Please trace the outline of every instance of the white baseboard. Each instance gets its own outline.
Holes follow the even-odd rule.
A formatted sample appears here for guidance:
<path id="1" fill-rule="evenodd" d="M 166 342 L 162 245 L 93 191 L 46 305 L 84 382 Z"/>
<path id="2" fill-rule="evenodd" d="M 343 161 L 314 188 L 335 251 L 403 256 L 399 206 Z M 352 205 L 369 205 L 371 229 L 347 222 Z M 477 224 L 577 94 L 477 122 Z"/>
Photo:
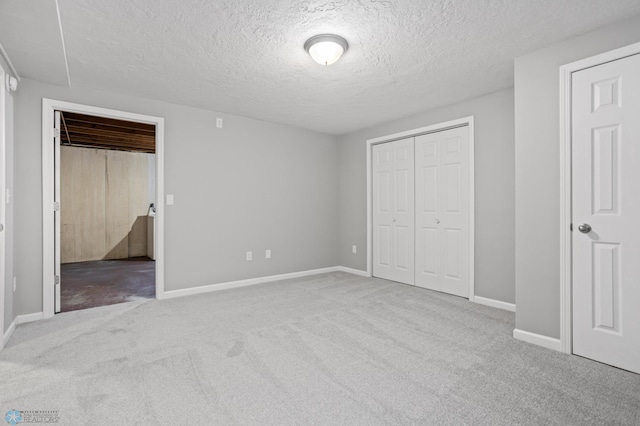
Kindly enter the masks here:
<path id="1" fill-rule="evenodd" d="M 22 315 L 18 315 L 15 320 L 16 325 L 36 321 L 43 319 L 43 314 L 42 312 L 39 312 L 30 314 Z"/>
<path id="2" fill-rule="evenodd" d="M 276 281 L 313 275 L 339 271 L 338 267 L 328 267 L 319 269 L 303 271 L 249 279 L 229 282 L 182 289 L 165 291 L 162 298 L 166 299 L 205 293 L 241 287 Z"/>
<path id="3" fill-rule="evenodd" d="M 512 303 L 505 302 L 488 298 L 482 297 L 475 295 L 472 301 L 476 303 L 495 308 L 506 310 L 512 312 L 516 312 L 516 305 Z"/>
<path id="4" fill-rule="evenodd" d="M 36 321 L 43 319 L 43 312 L 35 313 L 17 316 L 3 335 L 2 341 L 2 345 L 0 347 L 0 351 L 6 345 L 14 331 L 17 325 L 20 324 Z"/>
<path id="5" fill-rule="evenodd" d="M 365 271 L 351 268 L 342 266 L 338 266 L 337 269 L 339 271 L 348 273 L 356 275 L 365 277 L 369 277 L 370 275 Z"/>
<path id="6" fill-rule="evenodd" d="M 16 325 L 16 321 L 14 320 L 6 331 L 3 336 L 2 345 L 0 349 L 4 347 L 7 343 L 15 330 Z"/>
<path id="7" fill-rule="evenodd" d="M 557 351 L 562 351 L 562 345 L 560 339 L 553 338 L 546 336 L 517 329 L 514 329 L 513 333 L 513 337 L 516 339 Z"/>

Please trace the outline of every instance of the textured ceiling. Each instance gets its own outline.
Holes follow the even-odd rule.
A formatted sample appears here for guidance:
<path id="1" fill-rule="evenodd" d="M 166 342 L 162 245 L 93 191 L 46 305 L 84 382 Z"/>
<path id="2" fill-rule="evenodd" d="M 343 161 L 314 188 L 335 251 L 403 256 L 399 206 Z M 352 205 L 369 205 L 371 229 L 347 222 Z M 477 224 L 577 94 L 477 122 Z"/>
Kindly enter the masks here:
<path id="1" fill-rule="evenodd" d="M 17 68 L 20 76 L 61 85 L 69 85 L 69 79 L 56 2 L 52 0 L 0 0 L 0 42 L 7 50 L 11 60 Z"/>
<path id="2" fill-rule="evenodd" d="M 429 0 L 361 0 L 339 1 L 261 0 L 109 0 L 58 0 L 71 84 L 136 95 L 298 126 L 332 134 L 341 134 L 511 86 L 513 82 L 513 59 L 518 56 L 630 16 L 640 13 L 640 0 Z M 350 48 L 342 59 L 330 67 L 318 66 L 301 47 L 310 36 L 326 32 L 339 34 L 348 40 Z M 21 59 L 21 46 L 13 35 L 7 43 L 1 29 L 0 38 L 19 71 L 27 76 L 36 75 L 33 63 Z M 36 2 L 40 4 L 46 0 L 1 0 L 6 3 Z"/>

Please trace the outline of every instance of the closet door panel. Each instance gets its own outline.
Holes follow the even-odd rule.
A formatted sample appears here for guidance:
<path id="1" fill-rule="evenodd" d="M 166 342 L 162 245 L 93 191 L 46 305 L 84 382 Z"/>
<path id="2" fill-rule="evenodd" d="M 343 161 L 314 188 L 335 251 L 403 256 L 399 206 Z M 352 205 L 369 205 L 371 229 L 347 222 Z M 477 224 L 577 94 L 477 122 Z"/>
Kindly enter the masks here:
<path id="1" fill-rule="evenodd" d="M 416 285 L 434 290 L 438 288 L 439 275 L 441 275 L 440 238 L 436 221 L 441 202 L 441 195 L 439 189 L 441 180 L 438 160 L 440 147 L 437 139 L 426 136 L 415 137 L 416 187 L 416 227 L 417 231 L 416 246 L 416 269 L 415 273 Z"/>
<path id="2" fill-rule="evenodd" d="M 469 233 L 470 225 L 469 218 L 470 198 L 469 175 L 469 139 L 467 126 L 419 136 L 415 138 L 416 151 L 416 227 L 418 234 L 416 249 L 416 285 L 465 297 L 469 297 Z"/>
<path id="3" fill-rule="evenodd" d="M 414 153 L 413 138 L 400 140 L 373 146 L 373 276 L 409 284 L 414 284 L 415 263 L 414 259 L 415 253 L 414 247 L 415 233 L 414 219 L 415 213 L 414 184 Z"/>

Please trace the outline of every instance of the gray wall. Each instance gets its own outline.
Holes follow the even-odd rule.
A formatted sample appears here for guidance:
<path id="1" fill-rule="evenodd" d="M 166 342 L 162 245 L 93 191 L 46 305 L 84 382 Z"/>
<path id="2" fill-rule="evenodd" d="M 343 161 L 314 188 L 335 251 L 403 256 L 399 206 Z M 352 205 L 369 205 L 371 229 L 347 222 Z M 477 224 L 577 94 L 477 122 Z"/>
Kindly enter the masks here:
<path id="1" fill-rule="evenodd" d="M 5 271 L 0 271 L 5 276 L 4 307 L 4 328 L 3 332 L 9 328 L 15 317 L 14 312 L 14 296 L 13 287 L 14 265 L 14 219 L 13 200 L 11 203 L 6 205 L 5 216 L 5 248 L 6 252 L 5 263 Z M 7 190 L 13 194 L 14 185 L 13 172 L 13 153 L 14 149 L 13 132 L 14 127 L 13 118 L 13 113 L 14 103 L 12 94 L 6 92 L 6 100 L 5 104 L 6 112 L 6 167 L 5 174 Z M 8 72 L 9 68 L 0 60 L 0 65 L 4 70 Z M 1 85 L 0 90 L 5 90 L 4 82 L 0 82 Z M 0 203 L 5 201 L 0 193 Z"/>
<path id="2" fill-rule="evenodd" d="M 640 41 L 640 16 L 639 16 L 515 59 L 515 113 L 516 147 L 516 297 L 517 306 L 516 328 L 554 338 L 560 337 L 560 292 L 559 281 L 560 255 L 559 238 L 560 220 L 559 151 L 559 66 L 629 44 Z"/>
<path id="3" fill-rule="evenodd" d="M 510 303 L 515 303 L 514 264 L 514 207 L 514 116 L 513 89 L 508 89 L 450 106 L 431 110 L 402 119 L 339 137 L 339 170 L 340 174 L 339 207 L 340 211 L 339 252 L 341 265 L 362 270 L 366 270 L 366 140 L 373 138 L 473 115 L 475 119 L 475 276 L 476 295 Z M 352 254 L 350 248 L 355 244 L 358 248 L 358 254 Z"/>
<path id="4" fill-rule="evenodd" d="M 66 88 L 23 79 L 16 98 L 16 134 L 15 157 L 16 214 L 15 265 L 19 283 L 16 298 L 18 315 L 42 311 L 41 101 L 43 97 L 165 117 L 165 192 L 175 195 L 175 206 L 166 206 L 165 239 L 166 291 L 276 274 L 300 271 L 337 265 L 338 196 L 337 145 L 334 137 L 286 126 L 241 117 L 77 87 Z M 254 261 L 245 262 L 245 251 L 254 251 Z M 218 130 L 215 125 L 216 117 L 224 118 L 224 127 Z M 264 260 L 264 249 L 272 249 L 272 259 Z"/>

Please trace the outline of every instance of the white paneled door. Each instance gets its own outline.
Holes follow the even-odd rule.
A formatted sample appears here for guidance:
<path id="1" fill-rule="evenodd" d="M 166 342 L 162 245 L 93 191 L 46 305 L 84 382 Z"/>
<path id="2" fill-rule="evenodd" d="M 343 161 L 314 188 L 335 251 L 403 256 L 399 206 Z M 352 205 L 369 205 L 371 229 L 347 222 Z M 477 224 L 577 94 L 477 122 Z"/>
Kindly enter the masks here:
<path id="1" fill-rule="evenodd" d="M 573 353 L 622 368 L 640 373 L 640 55 L 635 55 L 574 73 L 572 79 L 572 153 L 573 277 L 572 281 Z"/>
<path id="2" fill-rule="evenodd" d="M 469 131 L 467 126 L 438 132 L 422 135 L 415 138 L 416 208 L 416 256 L 415 285 L 469 298 L 470 214 L 470 202 Z"/>
<path id="3" fill-rule="evenodd" d="M 401 140 L 373 146 L 373 275 L 379 277 L 407 284 L 414 284 L 414 148 L 413 137 Z"/>

